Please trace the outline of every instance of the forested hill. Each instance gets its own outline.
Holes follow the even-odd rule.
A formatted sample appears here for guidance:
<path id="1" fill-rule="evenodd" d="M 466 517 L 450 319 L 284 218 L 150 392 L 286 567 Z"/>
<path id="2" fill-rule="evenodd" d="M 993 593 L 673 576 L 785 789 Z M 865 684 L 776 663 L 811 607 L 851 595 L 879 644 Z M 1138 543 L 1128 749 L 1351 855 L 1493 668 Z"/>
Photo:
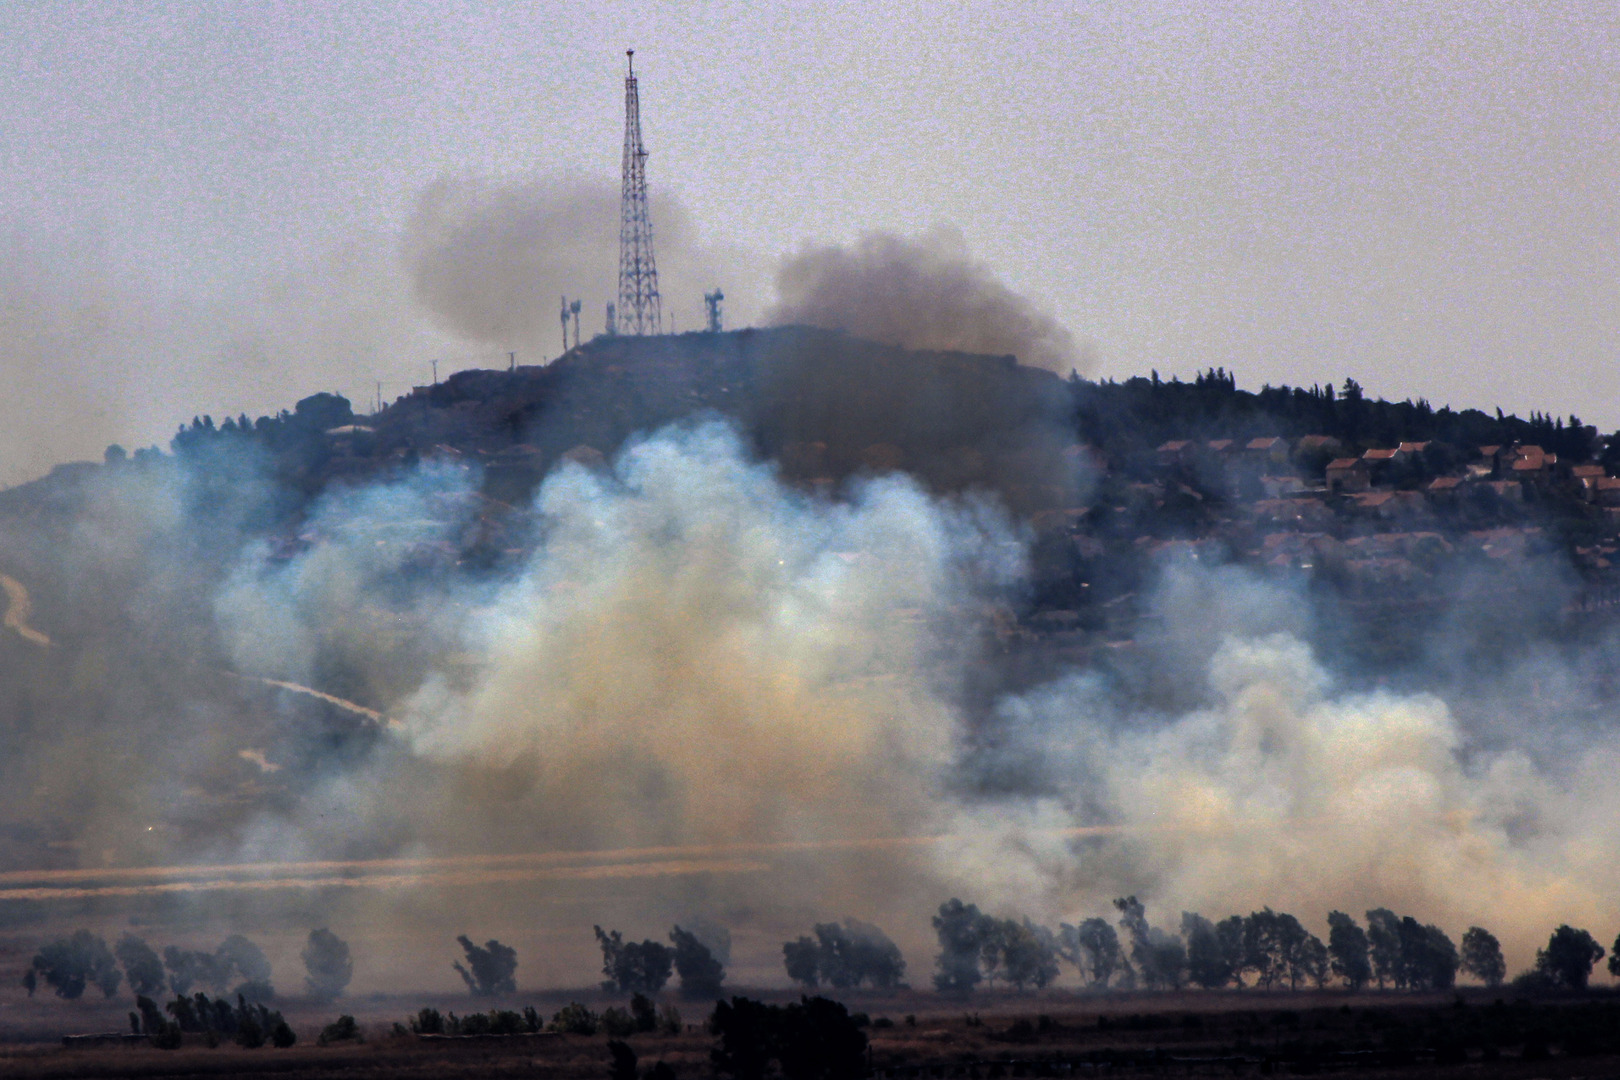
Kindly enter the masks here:
<path id="1" fill-rule="evenodd" d="M 1424 399 L 1391 402 L 1366 397 L 1356 381 L 1347 378 L 1339 389 L 1330 384 L 1304 388 L 1264 386 L 1257 392 L 1238 389 L 1234 373 L 1215 367 L 1189 382 L 1152 376 L 1094 382 L 1070 376 L 1076 407 L 1076 431 L 1082 439 L 1104 450 L 1115 469 L 1144 476 L 1156 461 L 1156 448 L 1171 440 L 1247 440 L 1275 435 L 1291 440 L 1312 435 L 1331 437 L 1353 452 L 1411 442 L 1438 442 L 1465 457 L 1482 445 L 1536 445 L 1570 464 L 1597 460 L 1611 468 L 1620 463 L 1620 443 L 1600 437 L 1598 430 L 1572 414 L 1566 419 L 1532 413 L 1529 420 L 1497 410 L 1436 408 Z"/>

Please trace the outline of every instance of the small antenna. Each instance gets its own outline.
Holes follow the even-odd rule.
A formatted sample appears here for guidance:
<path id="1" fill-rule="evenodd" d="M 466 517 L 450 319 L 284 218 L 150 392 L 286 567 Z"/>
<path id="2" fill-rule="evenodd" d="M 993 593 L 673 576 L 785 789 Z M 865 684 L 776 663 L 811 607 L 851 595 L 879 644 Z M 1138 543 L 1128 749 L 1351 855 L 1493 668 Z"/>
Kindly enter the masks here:
<path id="1" fill-rule="evenodd" d="M 707 310 L 707 328 L 710 333 L 719 333 L 722 328 L 722 305 L 724 297 L 722 290 L 717 287 L 713 292 L 704 294 L 704 300 Z"/>

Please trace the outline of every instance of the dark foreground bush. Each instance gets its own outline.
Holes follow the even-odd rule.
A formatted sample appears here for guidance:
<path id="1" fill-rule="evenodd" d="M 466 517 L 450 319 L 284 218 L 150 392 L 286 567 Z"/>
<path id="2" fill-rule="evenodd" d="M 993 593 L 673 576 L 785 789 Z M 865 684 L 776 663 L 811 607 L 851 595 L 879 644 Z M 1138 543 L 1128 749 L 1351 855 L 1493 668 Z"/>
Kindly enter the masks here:
<path id="1" fill-rule="evenodd" d="M 710 1031 L 718 1038 L 710 1056 L 716 1072 L 740 1080 L 762 1080 L 774 1060 L 788 1080 L 835 1080 L 864 1074 L 867 1038 L 842 1004 L 820 997 L 802 998 L 800 1003 L 779 1007 L 735 996 L 728 1002 L 718 1002 L 709 1022 Z"/>
<path id="2" fill-rule="evenodd" d="M 223 999 L 211 999 L 199 992 L 191 998 L 178 997 L 164 1008 L 173 1018 L 173 1025 L 177 1032 L 203 1034 L 209 1046 L 217 1045 L 220 1040 L 228 1039 L 246 1048 L 255 1049 L 268 1043 L 281 1049 L 295 1045 L 297 1037 L 280 1012 L 260 1003 L 251 1003 L 239 995 L 235 1006 Z"/>
<path id="3" fill-rule="evenodd" d="M 364 1037 L 353 1016 L 345 1014 L 322 1029 L 317 1041 L 319 1046 L 327 1046 L 342 1042 L 364 1042 Z"/>

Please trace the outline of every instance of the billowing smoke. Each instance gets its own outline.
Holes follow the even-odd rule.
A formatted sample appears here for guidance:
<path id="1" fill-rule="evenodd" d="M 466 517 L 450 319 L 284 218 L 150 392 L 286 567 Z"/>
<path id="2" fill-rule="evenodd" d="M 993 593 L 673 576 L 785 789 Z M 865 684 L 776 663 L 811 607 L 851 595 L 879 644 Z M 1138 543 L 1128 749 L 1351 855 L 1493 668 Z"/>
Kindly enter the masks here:
<path id="1" fill-rule="evenodd" d="M 581 299 L 580 332 L 583 341 L 603 330 L 606 304 L 617 297 L 620 192 L 616 184 L 576 175 L 550 175 L 503 181 L 445 175 L 422 192 L 402 234 L 402 256 L 417 299 L 446 331 L 495 349 L 518 349 L 524 362 L 538 362 L 557 353 L 561 343 L 559 298 Z M 726 286 L 733 323 L 748 317 L 746 257 L 737 252 L 700 241 L 689 216 L 676 200 L 654 189 L 651 207 L 666 329 L 695 330 L 702 326 L 701 292 Z"/>
<path id="2" fill-rule="evenodd" d="M 1611 736 L 1588 748 L 1586 760 L 1563 767 L 1538 765 L 1524 750 L 1481 751 L 1440 696 L 1343 689 L 1299 637 L 1224 637 L 1202 678 L 1205 704 L 1181 715 L 1157 718 L 1125 714 L 1094 675 L 1077 674 L 1003 705 L 999 769 L 1017 774 L 1047 819 L 1106 820 L 1121 830 L 1073 853 L 1030 847 L 1022 886 L 1049 889 L 1053 911 L 1067 911 L 1078 894 L 1091 894 L 1090 909 L 1102 910 L 1106 893 L 1136 892 L 1168 911 L 1248 912 L 1270 904 L 1317 923 L 1333 907 L 1356 912 L 1387 904 L 1455 929 L 1482 922 L 1492 927 L 1520 961 L 1562 920 L 1604 927 L 1620 877 L 1620 833 L 1612 824 L 1611 772 L 1620 747 Z M 1004 881 L 1019 863 L 1016 831 L 980 857 Z M 1022 798 L 1013 813 L 1031 813 Z"/>
<path id="3" fill-rule="evenodd" d="M 852 246 L 809 246 L 783 260 L 776 273 L 777 302 L 766 312 L 765 322 L 775 325 L 804 324 L 845 331 L 855 336 L 915 349 L 952 350 L 994 355 L 1013 354 L 1021 363 L 1066 374 L 1073 370 L 1088 371 L 1091 364 L 1072 334 L 1050 315 L 997 280 L 989 268 L 971 258 L 959 231 L 938 227 L 914 239 L 881 231 L 866 232 Z"/>
<path id="4" fill-rule="evenodd" d="M 560 899 L 553 928 L 575 951 L 530 967 L 528 978 L 574 979 L 590 957 L 590 922 L 728 921 L 753 948 L 815 920 L 850 915 L 882 924 L 911 954 L 926 948 L 928 911 L 947 895 L 1053 922 L 1107 912 L 1111 897 L 1135 892 L 1156 911 L 1244 912 L 1271 904 L 1318 927 L 1327 910 L 1389 905 L 1451 928 L 1487 924 L 1521 965 L 1551 926 L 1569 919 L 1603 932 L 1620 862 L 1611 777 L 1620 752 L 1611 730 L 1506 731 L 1494 713 L 1481 725 L 1452 677 L 1418 690 L 1378 689 L 1309 645 L 1318 630 L 1309 598 L 1234 570 L 1170 567 L 1155 589 L 1164 635 L 1141 642 L 1129 667 L 1083 666 L 976 706 L 962 672 L 996 664 L 990 631 L 1016 596 L 1025 556 L 1015 528 L 988 504 L 931 497 L 902 475 L 861 483 L 839 501 L 790 489 L 722 423 L 677 426 L 632 444 L 607 467 L 562 464 L 537 493 L 534 554 L 503 574 L 447 577 L 413 571 L 413 558 L 472 527 L 475 475 L 428 464 L 358 489 L 333 489 L 299 527 L 307 550 L 289 557 L 255 541 L 226 558 L 221 535 L 194 536 L 195 480 L 164 465 L 103 470 L 69 533 L 7 540 L 16 578 L 35 578 L 31 627 L 51 644 L 4 631 L 6 679 L 51 710 L 52 724 L 9 726 L 4 763 L 9 820 L 44 819 L 80 848 L 80 864 L 309 859 L 420 860 L 352 866 L 348 907 L 442 934 L 507 926 L 540 895 Z M 375 706 L 387 724 L 340 717 L 312 730 L 295 702 L 266 710 L 262 690 L 227 673 L 332 689 Z M 84 594 L 39 570 L 53 559 L 70 561 Z M 1530 687 L 1505 699 L 1550 728 Z M 290 868 L 283 888 L 321 887 L 315 870 Z M 1541 656 L 1539 667 L 1579 685 L 1578 667 Z M 235 792 L 210 805 L 198 791 Z"/>
<path id="5" fill-rule="evenodd" d="M 342 850 L 387 852 L 404 820 L 412 843 L 466 850 L 612 850 L 680 846 L 700 853 L 764 844 L 852 845 L 936 835 L 961 731 L 956 691 L 961 663 L 977 651 L 971 628 L 1022 571 L 1022 550 L 1001 514 L 975 501 L 935 501 L 902 475 L 863 483 L 842 502 L 793 492 L 745 452 L 731 427 L 713 423 L 671 429 L 626 449 L 610 472 L 566 463 L 545 482 L 535 502 L 544 533 L 530 562 L 504 583 L 414 593 L 400 610 L 398 546 L 375 542 L 395 522 L 422 521 L 435 501 L 453 497 L 441 472 L 331 500 L 311 528 L 334 539 L 276 570 L 248 563 L 220 595 L 218 615 L 239 670 L 313 680 L 322 655 L 342 654 L 352 682 L 394 690 L 395 747 L 376 768 L 412 773 L 408 795 L 345 773 L 312 802 L 320 818 L 268 817 L 252 830 L 254 858 L 311 857 Z M 858 853 L 827 887 L 826 903 L 869 902 L 890 890 L 879 861 Z M 401 693 L 402 667 L 419 672 L 420 685 Z"/>

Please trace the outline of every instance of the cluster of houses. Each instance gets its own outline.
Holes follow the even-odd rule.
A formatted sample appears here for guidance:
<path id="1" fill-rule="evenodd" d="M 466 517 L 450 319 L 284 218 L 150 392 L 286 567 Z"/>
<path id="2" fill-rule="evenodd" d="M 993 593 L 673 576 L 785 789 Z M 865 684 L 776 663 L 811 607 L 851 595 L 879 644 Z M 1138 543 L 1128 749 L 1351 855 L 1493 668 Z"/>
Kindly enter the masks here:
<path id="1" fill-rule="evenodd" d="M 1263 437 L 1250 440 L 1168 441 L 1157 449 L 1159 464 L 1167 469 L 1190 468 L 1206 477 L 1212 469 L 1223 474 L 1233 494 L 1242 492 L 1245 481 L 1255 481 L 1271 499 L 1287 494 L 1297 497 L 1350 496 L 1361 506 L 1375 508 L 1390 505 L 1390 496 L 1406 491 L 1443 506 L 1465 491 L 1488 491 L 1493 497 L 1515 504 L 1559 486 L 1579 500 L 1609 509 L 1620 509 L 1620 477 L 1609 477 L 1601 464 L 1571 464 L 1560 467 L 1558 455 L 1533 445 L 1483 446 L 1460 469 L 1435 475 L 1428 442 L 1403 442 L 1394 447 L 1366 449 L 1359 456 L 1347 455 L 1345 445 L 1331 436 L 1312 435 L 1290 442 L 1280 437 Z M 1311 479 L 1312 464 L 1325 459 L 1319 484 Z"/>
<path id="2" fill-rule="evenodd" d="M 1600 464 L 1561 462 L 1557 455 L 1535 445 L 1479 446 L 1471 454 L 1424 441 L 1354 452 L 1332 436 L 1310 435 L 1291 441 L 1274 436 L 1246 440 L 1172 440 L 1156 448 L 1160 491 L 1179 488 L 1221 493 L 1230 503 L 1226 516 L 1238 519 L 1199 540 L 1162 541 L 1141 536 L 1139 546 L 1241 551 L 1253 560 L 1272 567 L 1311 570 L 1334 567 L 1348 583 L 1373 591 L 1405 588 L 1432 577 L 1453 555 L 1470 554 L 1510 562 L 1557 546 L 1546 511 L 1563 509 L 1595 523 L 1606 539 L 1572 551 L 1579 568 L 1607 580 L 1615 562 L 1620 530 L 1620 478 L 1609 476 Z"/>

